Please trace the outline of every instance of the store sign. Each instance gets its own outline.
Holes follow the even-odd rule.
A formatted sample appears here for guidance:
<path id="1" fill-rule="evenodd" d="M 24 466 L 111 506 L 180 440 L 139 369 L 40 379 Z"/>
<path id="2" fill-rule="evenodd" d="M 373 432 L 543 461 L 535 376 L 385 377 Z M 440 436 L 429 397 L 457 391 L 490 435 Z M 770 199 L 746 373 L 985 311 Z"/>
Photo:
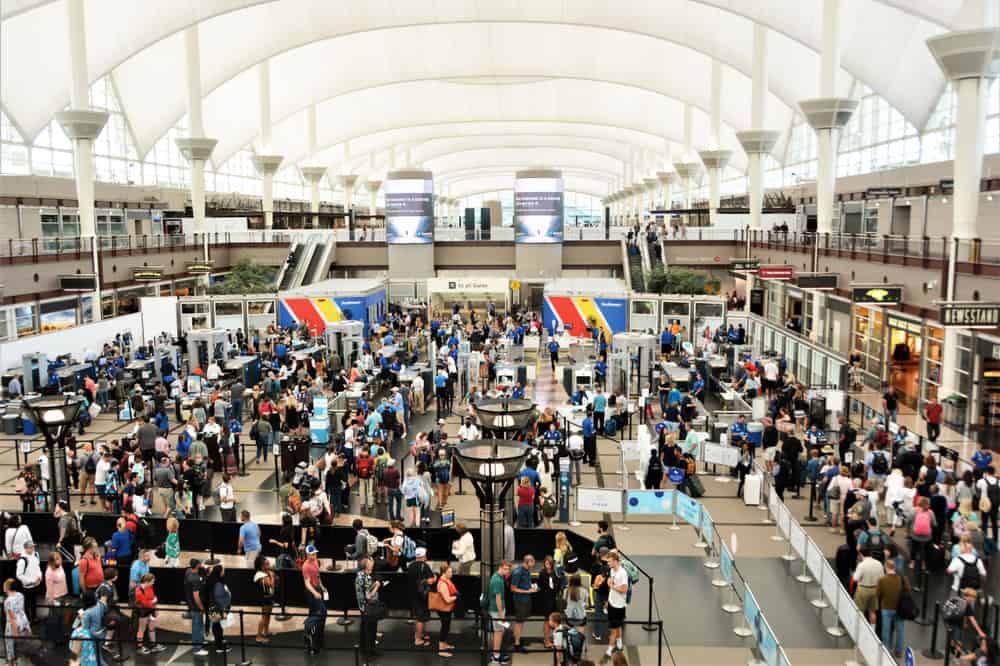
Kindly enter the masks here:
<path id="1" fill-rule="evenodd" d="M 795 285 L 803 289 L 826 290 L 835 290 L 838 286 L 838 274 L 834 273 L 806 273 L 797 275 Z"/>
<path id="2" fill-rule="evenodd" d="M 186 272 L 193 274 L 209 274 L 214 268 L 214 262 L 210 260 L 208 261 L 196 261 L 186 262 Z"/>
<path id="3" fill-rule="evenodd" d="M 759 260 L 755 258 L 734 258 L 730 260 L 731 270 L 735 271 L 752 272 L 757 272 L 759 268 Z"/>
<path id="4" fill-rule="evenodd" d="M 163 267 L 137 267 L 132 269 L 132 280 L 140 282 L 151 282 L 160 281 L 163 277 Z"/>
<path id="5" fill-rule="evenodd" d="M 902 194 L 902 187 L 876 187 L 874 188 L 868 188 L 866 191 L 866 197 L 894 197 Z"/>
<path id="6" fill-rule="evenodd" d="M 95 290 L 97 287 L 97 278 L 95 274 L 68 274 L 66 275 L 58 275 L 57 277 L 60 289 L 64 291 L 77 292 L 86 292 Z"/>
<path id="7" fill-rule="evenodd" d="M 507 278 L 488 278 L 431 278 L 427 280 L 427 287 L 428 293 L 454 292 L 467 293 L 489 293 L 502 294 L 508 290 L 510 284 Z"/>
<path id="8" fill-rule="evenodd" d="M 941 179 L 938 186 L 941 193 L 944 194 L 951 194 L 954 189 L 954 179 Z"/>
<path id="9" fill-rule="evenodd" d="M 962 303 L 940 303 L 939 322 L 946 327 L 985 328 L 992 328 L 1000 326 L 1000 303 L 980 303 L 976 302 Z"/>
<path id="10" fill-rule="evenodd" d="M 778 280 L 792 280 L 795 276 L 795 271 L 794 266 L 788 265 L 772 265 L 768 266 L 759 266 L 758 275 L 761 279 Z"/>
<path id="11" fill-rule="evenodd" d="M 852 303 L 859 304 L 889 306 L 894 306 L 899 305 L 902 301 L 902 287 L 898 286 L 882 285 L 874 285 L 870 286 L 852 286 Z"/>

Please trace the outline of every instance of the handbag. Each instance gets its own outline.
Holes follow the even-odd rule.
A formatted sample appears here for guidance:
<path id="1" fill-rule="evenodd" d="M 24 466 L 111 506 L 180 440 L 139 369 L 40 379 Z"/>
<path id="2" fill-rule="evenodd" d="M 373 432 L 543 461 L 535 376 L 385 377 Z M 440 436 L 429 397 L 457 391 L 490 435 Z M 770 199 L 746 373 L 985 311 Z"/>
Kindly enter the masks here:
<path id="1" fill-rule="evenodd" d="M 899 598 L 899 602 L 897 610 L 897 614 L 899 618 L 910 621 L 915 620 L 918 616 L 918 611 L 917 606 L 910 589 L 904 582 Z"/>
<path id="2" fill-rule="evenodd" d="M 365 615 L 372 620 L 381 620 L 386 616 L 387 612 L 385 604 L 381 600 L 375 599 L 371 599 L 365 605 Z"/>
<path id="3" fill-rule="evenodd" d="M 442 612 L 450 612 L 454 610 L 455 602 L 448 603 L 444 601 L 444 597 L 437 591 L 430 591 L 428 594 L 428 609 L 430 610 Z"/>

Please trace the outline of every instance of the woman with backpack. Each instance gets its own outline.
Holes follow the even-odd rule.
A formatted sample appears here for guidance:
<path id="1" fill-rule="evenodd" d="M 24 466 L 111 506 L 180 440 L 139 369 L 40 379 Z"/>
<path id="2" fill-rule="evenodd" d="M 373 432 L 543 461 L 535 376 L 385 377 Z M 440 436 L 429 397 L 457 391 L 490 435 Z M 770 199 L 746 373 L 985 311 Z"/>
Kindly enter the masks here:
<path id="1" fill-rule="evenodd" d="M 920 571 L 922 565 L 926 567 L 926 559 L 937 522 L 935 515 L 930 509 L 930 502 L 928 498 L 922 497 L 918 500 L 917 509 L 911 518 L 908 524 L 911 560 L 910 565 L 911 570 Z"/>
<path id="2" fill-rule="evenodd" d="M 946 570 L 953 578 L 951 588 L 953 592 L 957 593 L 961 590 L 968 589 L 980 590 L 986 578 L 986 571 L 982 558 L 974 552 L 971 540 L 968 536 L 964 536 L 960 539 L 959 554 L 953 558 Z"/>
<path id="3" fill-rule="evenodd" d="M 437 506 L 439 510 L 447 506 L 451 490 L 451 480 L 452 462 L 449 456 L 447 448 L 440 448 L 437 453 L 437 459 L 434 460 L 432 468 L 434 477 L 436 484 Z"/>
<path id="4" fill-rule="evenodd" d="M 230 611 L 232 596 L 224 581 L 224 567 L 220 563 L 210 571 L 207 577 L 204 589 L 208 592 L 209 617 L 211 624 L 211 629 L 214 639 L 214 650 L 218 653 L 223 653 L 227 651 L 222 623 L 226 618 Z"/>

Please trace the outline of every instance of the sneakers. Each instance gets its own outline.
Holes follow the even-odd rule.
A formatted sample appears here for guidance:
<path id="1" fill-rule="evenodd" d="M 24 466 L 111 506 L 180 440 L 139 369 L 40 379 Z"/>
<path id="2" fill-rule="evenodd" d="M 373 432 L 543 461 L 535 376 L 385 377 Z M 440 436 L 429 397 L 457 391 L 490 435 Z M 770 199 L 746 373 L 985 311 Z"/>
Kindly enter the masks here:
<path id="1" fill-rule="evenodd" d="M 506 654 L 500 655 L 494 653 L 491 657 L 491 663 L 506 664 L 511 662 L 511 656 Z"/>
<path id="2" fill-rule="evenodd" d="M 168 648 L 162 644 L 156 643 L 150 648 L 152 653 L 158 653 L 163 652 Z"/>
<path id="3" fill-rule="evenodd" d="M 203 647 L 193 652 L 194 656 L 203 657 L 205 657 L 209 655 L 209 651 L 204 647 Z"/>
<path id="4" fill-rule="evenodd" d="M 147 646 L 143 646 L 139 648 L 139 652 L 144 655 L 147 655 L 152 654 L 153 650 L 149 647 Z"/>

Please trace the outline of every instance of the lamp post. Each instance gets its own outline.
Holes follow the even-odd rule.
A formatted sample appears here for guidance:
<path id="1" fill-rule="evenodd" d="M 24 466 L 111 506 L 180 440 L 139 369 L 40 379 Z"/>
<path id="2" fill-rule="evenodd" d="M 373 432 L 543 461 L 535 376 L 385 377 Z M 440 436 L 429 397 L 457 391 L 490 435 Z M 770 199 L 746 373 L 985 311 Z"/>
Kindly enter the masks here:
<path id="1" fill-rule="evenodd" d="M 49 452 L 50 477 L 51 483 L 50 488 L 53 506 L 60 501 L 65 501 L 69 506 L 70 500 L 70 493 L 67 475 L 65 445 L 66 436 L 76 421 L 84 401 L 78 395 L 58 395 L 42 396 L 23 399 L 21 415 L 34 423 L 44 436 Z"/>
<path id="2" fill-rule="evenodd" d="M 514 399 L 505 396 L 496 398 L 485 398 L 478 401 L 475 405 L 475 416 L 485 434 L 489 433 L 501 439 L 511 439 L 519 432 L 529 425 L 535 419 L 535 406 L 532 401 L 525 399 Z"/>
<path id="3" fill-rule="evenodd" d="M 504 545 L 504 499 L 519 471 L 530 448 L 528 444 L 515 440 L 495 439 L 459 441 L 454 450 L 455 456 L 464 474 L 472 483 L 480 502 L 481 550 L 481 575 L 483 590 L 487 588 L 490 577 L 503 557 Z"/>

